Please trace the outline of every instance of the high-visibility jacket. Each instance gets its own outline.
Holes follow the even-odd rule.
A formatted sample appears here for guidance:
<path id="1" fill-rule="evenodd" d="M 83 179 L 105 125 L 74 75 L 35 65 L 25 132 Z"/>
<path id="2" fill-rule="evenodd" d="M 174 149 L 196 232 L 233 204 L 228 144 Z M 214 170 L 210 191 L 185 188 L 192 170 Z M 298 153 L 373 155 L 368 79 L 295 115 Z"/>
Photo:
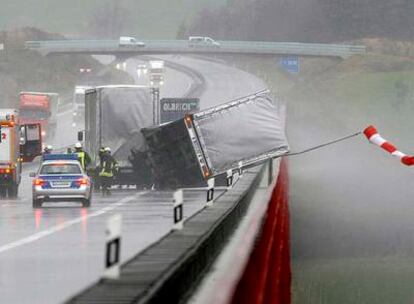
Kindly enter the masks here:
<path id="1" fill-rule="evenodd" d="M 102 167 L 100 173 L 99 171 L 99 176 L 104 177 L 113 177 L 117 165 L 115 160 L 110 156 L 104 156 L 102 162 Z"/>
<path id="2" fill-rule="evenodd" d="M 84 151 L 77 151 L 76 153 L 83 169 L 86 170 L 86 168 L 90 163 L 91 160 L 89 154 Z"/>

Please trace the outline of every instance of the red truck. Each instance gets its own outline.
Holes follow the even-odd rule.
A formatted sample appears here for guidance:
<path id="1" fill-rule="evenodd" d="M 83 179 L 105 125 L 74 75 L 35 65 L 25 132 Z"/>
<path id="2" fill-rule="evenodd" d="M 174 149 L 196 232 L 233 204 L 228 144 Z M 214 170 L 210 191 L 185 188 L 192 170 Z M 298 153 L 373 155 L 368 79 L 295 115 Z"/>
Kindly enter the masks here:
<path id="1" fill-rule="evenodd" d="M 22 124 L 40 124 L 42 131 L 42 137 L 48 140 L 52 140 L 54 136 L 56 128 L 57 118 L 56 120 L 57 115 L 59 96 L 57 93 L 38 92 L 21 92 L 19 98 L 19 106 L 20 120 Z"/>

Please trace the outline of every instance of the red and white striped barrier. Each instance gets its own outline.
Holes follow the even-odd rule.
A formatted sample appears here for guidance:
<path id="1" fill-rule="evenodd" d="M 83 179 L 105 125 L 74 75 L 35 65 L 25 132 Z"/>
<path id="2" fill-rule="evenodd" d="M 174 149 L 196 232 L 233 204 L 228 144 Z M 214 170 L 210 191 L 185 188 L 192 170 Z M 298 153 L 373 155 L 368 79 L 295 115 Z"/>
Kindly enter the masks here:
<path id="1" fill-rule="evenodd" d="M 399 158 L 402 163 L 408 166 L 414 165 L 414 156 L 407 155 L 398 150 L 397 149 L 394 145 L 390 143 L 382 137 L 381 136 L 377 131 L 377 130 L 374 126 L 370 125 L 363 132 L 369 141 L 374 144 L 380 147 L 391 154 L 392 155 Z"/>

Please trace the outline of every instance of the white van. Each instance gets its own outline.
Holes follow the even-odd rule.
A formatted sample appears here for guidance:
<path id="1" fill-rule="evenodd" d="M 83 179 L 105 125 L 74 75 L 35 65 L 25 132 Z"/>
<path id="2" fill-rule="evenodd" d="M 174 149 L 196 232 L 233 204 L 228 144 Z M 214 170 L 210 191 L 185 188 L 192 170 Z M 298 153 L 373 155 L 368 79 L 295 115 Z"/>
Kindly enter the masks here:
<path id="1" fill-rule="evenodd" d="M 212 47 L 219 48 L 220 46 L 220 44 L 211 38 L 210 37 L 196 36 L 190 36 L 188 42 L 189 40 L 189 47 Z"/>
<path id="2" fill-rule="evenodd" d="M 134 46 L 145 47 L 145 43 L 141 41 L 137 41 L 136 38 L 132 37 L 122 36 L 119 39 L 119 46 L 122 47 Z"/>

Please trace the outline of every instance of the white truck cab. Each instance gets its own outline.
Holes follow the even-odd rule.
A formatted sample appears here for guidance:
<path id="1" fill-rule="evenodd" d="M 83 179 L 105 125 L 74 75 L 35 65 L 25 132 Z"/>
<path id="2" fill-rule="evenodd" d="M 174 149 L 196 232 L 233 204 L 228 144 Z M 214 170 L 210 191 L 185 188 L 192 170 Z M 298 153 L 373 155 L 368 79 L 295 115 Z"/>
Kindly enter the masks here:
<path id="1" fill-rule="evenodd" d="M 85 104 L 85 97 L 86 91 L 91 89 L 94 87 L 88 86 L 75 86 L 75 88 L 72 101 L 72 112 L 73 116 L 72 127 L 81 126 L 84 124 Z"/>
<path id="2" fill-rule="evenodd" d="M 213 47 L 218 48 L 220 47 L 220 43 L 216 42 L 216 41 L 209 37 L 199 36 L 190 36 L 188 40 L 189 44 L 189 47 Z"/>
<path id="3" fill-rule="evenodd" d="M 134 46 L 145 47 L 145 43 L 141 41 L 136 40 L 136 38 L 132 37 L 125 36 L 121 36 L 119 39 L 119 46 L 122 47 L 132 47 Z"/>
<path id="4" fill-rule="evenodd" d="M 19 133 L 20 129 L 18 125 L 18 111 L 15 109 L 1 109 L 0 112 L 0 197 L 5 197 L 6 195 L 10 198 L 14 198 L 17 196 L 18 188 L 21 178 L 21 170 L 20 151 L 19 147 L 20 143 L 20 135 Z"/>

